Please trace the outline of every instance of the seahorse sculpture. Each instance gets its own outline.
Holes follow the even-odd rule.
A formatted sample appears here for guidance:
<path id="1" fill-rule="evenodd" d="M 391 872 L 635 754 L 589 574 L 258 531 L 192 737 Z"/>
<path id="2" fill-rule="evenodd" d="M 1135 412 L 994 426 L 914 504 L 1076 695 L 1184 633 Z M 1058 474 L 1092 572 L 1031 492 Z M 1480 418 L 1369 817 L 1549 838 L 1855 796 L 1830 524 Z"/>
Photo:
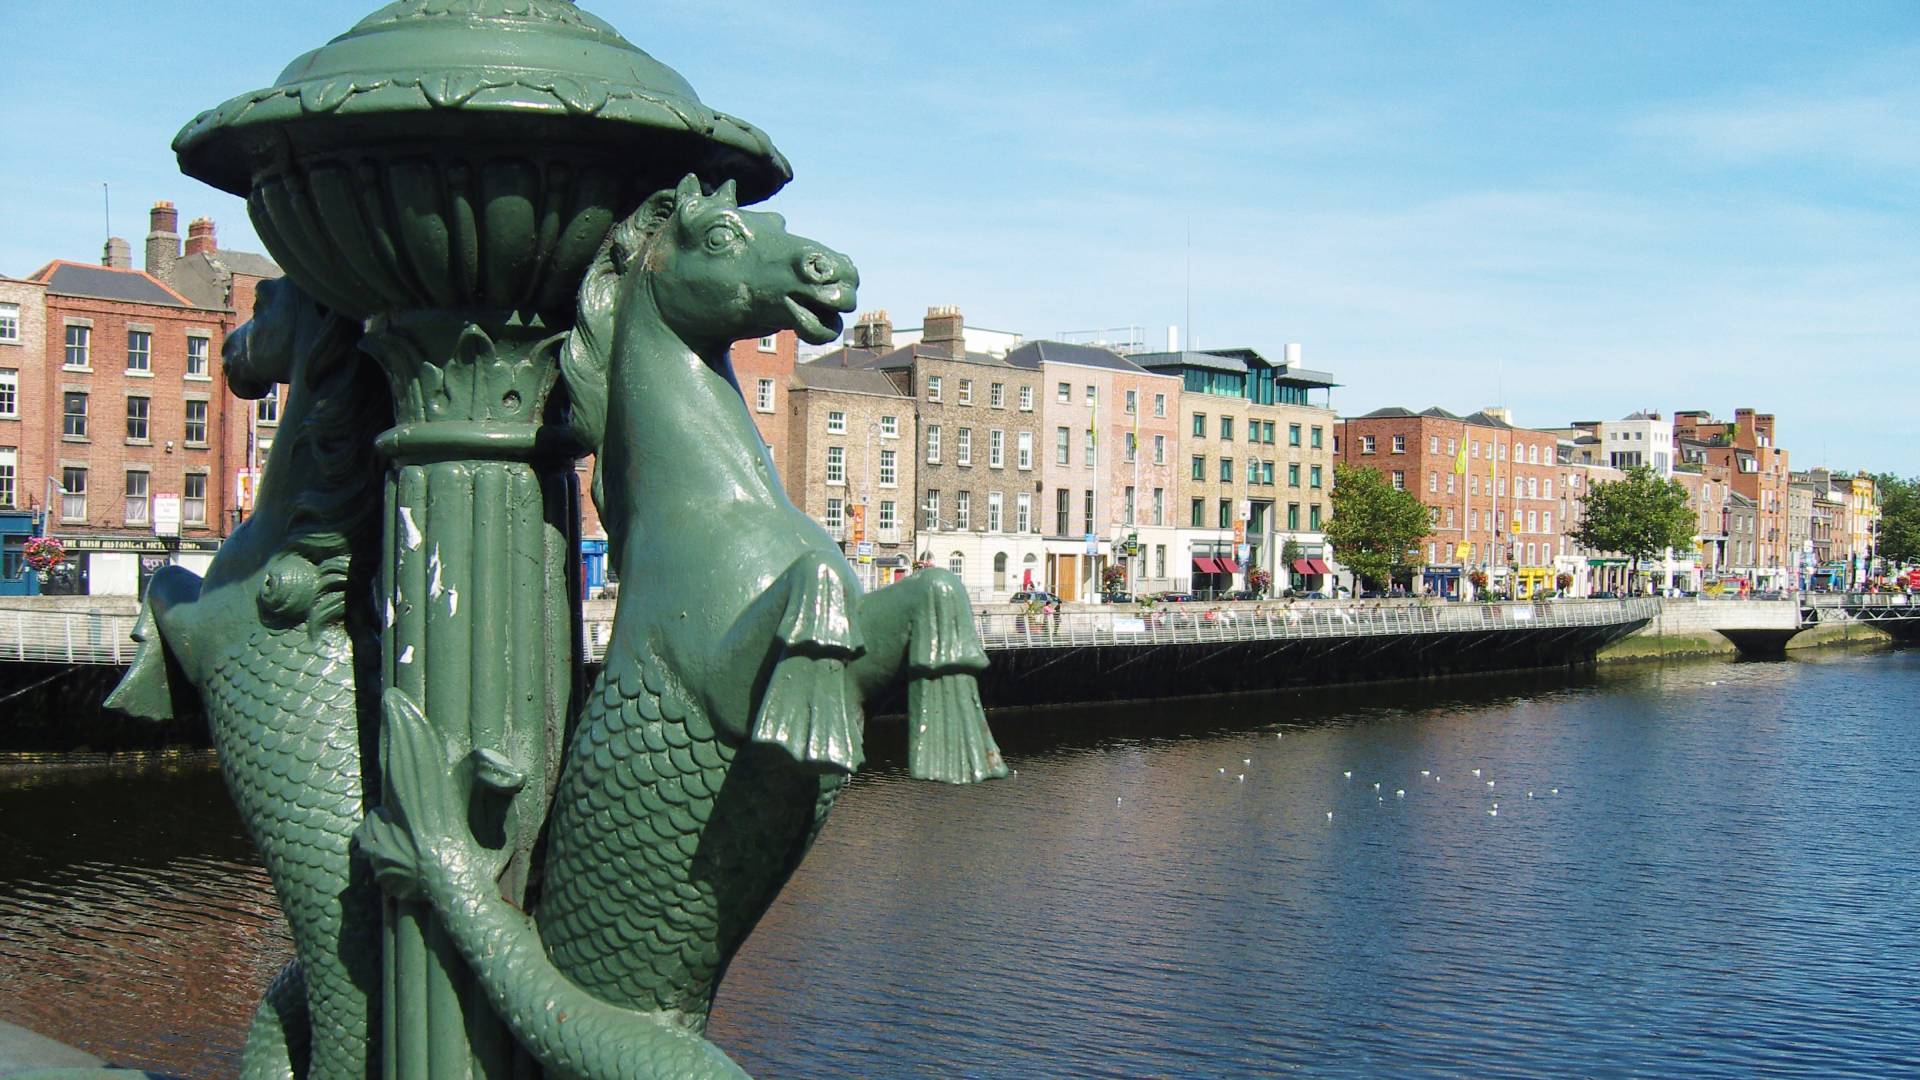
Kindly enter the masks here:
<path id="1" fill-rule="evenodd" d="M 582 286 L 577 323 L 562 359 L 577 429 L 598 453 L 594 486 L 623 583 L 605 669 L 586 701 L 555 798 L 537 907 L 531 920 L 499 898 L 491 857 L 466 830 L 467 785 L 452 768 L 463 748 L 443 743 L 405 694 L 389 690 L 384 701 L 390 791 L 360 835 L 384 887 L 429 900 L 501 1015 L 551 1076 L 593 1077 L 741 1075 L 736 1065 L 703 1037 L 712 1000 L 731 958 L 804 856 L 850 773 L 863 761 L 863 707 L 906 678 L 909 769 L 915 777 L 965 783 L 1006 774 L 977 697 L 975 676 L 986 664 L 959 581 L 935 569 L 864 596 L 836 543 L 786 498 L 740 396 L 729 360 L 730 342 L 791 329 L 812 344 L 832 340 L 853 304 L 857 275 L 847 258 L 787 232 L 779 215 L 740 210 L 731 183 L 708 195 L 691 175 L 617 225 Z"/>
<path id="2" fill-rule="evenodd" d="M 254 318 L 228 338 L 221 357 L 230 385 L 240 397 L 261 398 L 278 382 L 291 390 L 251 513 L 223 544 L 203 580 L 184 568 L 167 567 L 154 576 L 134 634 L 141 641 L 134 663 L 106 704 L 132 714 L 161 720 L 183 710 L 205 709 L 225 780 L 265 864 L 294 937 L 296 957 L 274 983 L 255 1015 L 241 1060 L 243 1077 L 364 1078 L 378 1061 L 373 1015 L 379 978 L 379 893 L 364 861 L 351 855 L 351 837 L 373 799 L 372 746 L 377 731 L 378 643 L 371 598 L 378 554 L 381 469 L 372 440 L 393 421 L 389 392 L 379 370 L 356 349 L 361 326 L 333 314 L 282 278 L 260 283 Z"/>

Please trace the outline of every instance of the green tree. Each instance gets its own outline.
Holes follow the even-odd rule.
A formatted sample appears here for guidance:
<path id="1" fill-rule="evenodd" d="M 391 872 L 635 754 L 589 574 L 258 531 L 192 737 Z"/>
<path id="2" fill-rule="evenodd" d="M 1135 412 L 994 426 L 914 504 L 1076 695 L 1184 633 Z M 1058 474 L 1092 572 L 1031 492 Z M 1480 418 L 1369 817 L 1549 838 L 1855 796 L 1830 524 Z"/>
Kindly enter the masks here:
<path id="1" fill-rule="evenodd" d="M 1339 558 L 1369 587 L 1382 587 L 1391 582 L 1394 571 L 1409 566 L 1408 551 L 1432 530 L 1428 510 L 1412 493 L 1392 487 L 1375 468 L 1336 464 L 1331 516 L 1324 533 Z"/>
<path id="2" fill-rule="evenodd" d="M 1583 518 L 1571 535 L 1576 542 L 1590 550 L 1618 552 L 1634 560 L 1630 578 L 1638 572 L 1638 563 L 1669 548 L 1684 551 L 1691 550 L 1697 521 L 1686 490 L 1677 480 L 1659 478 L 1647 466 L 1630 467 L 1622 480 L 1594 482 L 1582 497 Z"/>
<path id="3" fill-rule="evenodd" d="M 1879 502 L 1882 514 L 1878 547 L 1878 554 L 1891 565 L 1908 565 L 1920 562 L 1920 477 L 1901 479 L 1891 474 L 1880 474 L 1875 478 L 1879 488 Z"/>
<path id="4" fill-rule="evenodd" d="M 1284 542 L 1279 556 L 1280 580 L 1286 582 L 1286 588 L 1291 590 L 1293 581 L 1293 572 L 1292 568 L 1295 561 L 1304 557 L 1304 549 L 1296 540 L 1289 538 Z"/>

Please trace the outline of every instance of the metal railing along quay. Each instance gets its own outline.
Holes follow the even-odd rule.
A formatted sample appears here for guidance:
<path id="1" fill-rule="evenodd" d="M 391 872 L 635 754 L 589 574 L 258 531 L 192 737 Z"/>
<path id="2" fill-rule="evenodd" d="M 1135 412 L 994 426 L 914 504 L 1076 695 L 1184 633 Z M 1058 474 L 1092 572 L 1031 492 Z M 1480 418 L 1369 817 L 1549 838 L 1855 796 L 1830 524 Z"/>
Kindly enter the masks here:
<path id="1" fill-rule="evenodd" d="M 1128 605 L 1075 608 L 1049 615 L 1009 611 L 978 611 L 974 620 L 987 650 L 1297 639 L 1591 626 L 1650 619 L 1660 611 L 1658 599 L 1635 598 L 1622 600 L 1562 600 L 1510 603 L 1467 603 L 1372 600 L 1166 604 L 1149 610 Z M 0 606 L 0 661 L 130 665 L 137 647 L 130 637 L 136 618 L 134 613 Z M 589 660 L 602 660 L 611 635 L 610 618 L 589 616 L 584 625 Z"/>
<path id="2" fill-rule="evenodd" d="M 975 620 L 987 650 L 1331 638 L 1616 625 L 1653 618 L 1659 611 L 1659 601 L 1650 597 L 1619 600 L 1566 600 L 1508 603 L 1401 602 L 1369 600 L 1300 602 L 1288 606 L 1263 603 L 1235 605 L 1173 604 L 1147 610 L 1125 607 L 1066 611 L 1055 614 L 978 613 Z"/>

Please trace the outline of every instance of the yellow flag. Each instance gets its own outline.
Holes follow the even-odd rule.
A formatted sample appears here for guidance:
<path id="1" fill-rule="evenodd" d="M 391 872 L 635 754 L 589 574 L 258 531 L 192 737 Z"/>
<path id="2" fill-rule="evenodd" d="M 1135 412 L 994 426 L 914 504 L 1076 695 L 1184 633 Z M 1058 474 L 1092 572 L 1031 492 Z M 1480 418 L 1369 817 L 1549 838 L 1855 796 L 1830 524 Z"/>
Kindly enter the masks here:
<path id="1" fill-rule="evenodd" d="M 1467 462 L 1467 449 L 1463 440 L 1459 448 L 1453 470 L 1456 475 L 1465 475 L 1468 469 Z"/>

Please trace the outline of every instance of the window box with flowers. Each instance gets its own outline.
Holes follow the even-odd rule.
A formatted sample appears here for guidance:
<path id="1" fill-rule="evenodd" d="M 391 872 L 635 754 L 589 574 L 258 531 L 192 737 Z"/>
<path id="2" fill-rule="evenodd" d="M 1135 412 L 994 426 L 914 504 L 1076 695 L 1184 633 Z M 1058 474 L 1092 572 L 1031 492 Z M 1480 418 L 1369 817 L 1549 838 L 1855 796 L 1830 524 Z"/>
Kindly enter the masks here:
<path id="1" fill-rule="evenodd" d="M 22 553 L 25 564 L 37 573 L 43 583 L 47 581 L 52 571 L 67 561 L 67 554 L 58 539 L 48 536 L 30 537 L 23 546 Z"/>

